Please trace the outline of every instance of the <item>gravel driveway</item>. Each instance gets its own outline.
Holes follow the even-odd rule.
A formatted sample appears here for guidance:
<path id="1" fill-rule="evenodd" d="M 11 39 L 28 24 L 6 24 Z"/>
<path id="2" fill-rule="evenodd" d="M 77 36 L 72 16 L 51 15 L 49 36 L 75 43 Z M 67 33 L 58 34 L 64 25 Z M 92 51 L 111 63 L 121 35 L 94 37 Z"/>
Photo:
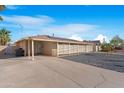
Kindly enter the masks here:
<path id="1" fill-rule="evenodd" d="M 62 57 L 62 58 L 76 62 L 82 63 L 95 66 L 103 68 L 112 70 L 120 72 L 124 72 L 124 55 L 111 54 L 101 53 L 85 53 L 87 54 L 82 54 L 78 55 L 68 56 Z"/>

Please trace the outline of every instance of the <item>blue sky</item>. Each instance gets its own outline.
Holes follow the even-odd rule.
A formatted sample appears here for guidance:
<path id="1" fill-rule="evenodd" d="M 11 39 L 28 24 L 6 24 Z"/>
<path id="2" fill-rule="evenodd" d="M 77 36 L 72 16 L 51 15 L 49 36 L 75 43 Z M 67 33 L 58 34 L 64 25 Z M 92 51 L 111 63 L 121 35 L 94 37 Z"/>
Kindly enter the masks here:
<path id="1" fill-rule="evenodd" d="M 29 5 L 25 6 L 20 5 L 18 6 L 7 6 L 7 9 L 1 12 L 0 11 L 0 15 L 2 15 L 4 19 L 4 21 L 2 22 L 0 22 L 0 28 L 6 28 L 11 31 L 11 35 L 12 39 L 13 42 L 23 37 L 42 34 L 51 35 L 52 35 L 54 32 L 55 36 L 70 38 L 80 40 L 91 40 L 107 38 L 106 39 L 108 42 L 113 36 L 118 35 L 122 38 L 124 37 L 124 6 L 94 6 L 86 5 L 64 6 L 66 5 L 62 6 L 42 6 L 44 5 L 38 6 L 39 5 L 33 6 Z"/>

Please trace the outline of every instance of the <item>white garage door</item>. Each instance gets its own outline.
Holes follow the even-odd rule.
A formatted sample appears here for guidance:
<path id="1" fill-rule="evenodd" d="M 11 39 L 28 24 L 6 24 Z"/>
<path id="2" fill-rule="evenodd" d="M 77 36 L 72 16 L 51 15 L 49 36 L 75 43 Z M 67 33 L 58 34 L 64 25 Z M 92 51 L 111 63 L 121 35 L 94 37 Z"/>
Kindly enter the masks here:
<path id="1" fill-rule="evenodd" d="M 86 52 L 86 51 L 85 47 L 86 49 L 85 45 L 79 45 L 79 52 L 81 53 L 82 52 Z"/>
<path id="2" fill-rule="evenodd" d="M 59 50 L 58 51 L 59 55 L 64 54 L 69 54 L 69 44 L 59 44 Z"/>
<path id="3" fill-rule="evenodd" d="M 93 46 L 92 45 L 85 45 L 85 44 L 82 44 L 82 45 L 70 44 L 70 45 L 69 44 L 63 44 L 63 43 L 61 43 L 59 44 L 59 49 L 58 50 L 59 55 L 62 55 L 62 54 L 69 54 L 70 53 L 70 54 L 73 54 L 73 53 L 78 53 L 78 52 L 81 53 L 81 52 L 83 53 L 84 52 L 85 53 L 85 52 L 90 52 L 93 51 Z M 69 48 L 69 46 L 71 47 Z M 70 50 L 69 50 L 70 49 Z"/>
<path id="4" fill-rule="evenodd" d="M 87 45 L 86 48 L 86 52 L 92 52 L 93 50 L 93 46 L 91 45 Z"/>
<path id="5" fill-rule="evenodd" d="M 59 49 L 58 50 L 59 55 L 62 55 L 62 54 L 69 54 L 70 53 L 71 54 L 71 53 L 78 53 L 78 45 L 72 44 L 69 45 L 69 44 L 62 44 L 62 43 L 59 44 Z M 70 45 L 70 48 L 69 48 Z M 69 50 L 70 49 L 70 50 Z"/>
<path id="6" fill-rule="evenodd" d="M 70 53 L 78 53 L 78 45 L 70 44 Z"/>

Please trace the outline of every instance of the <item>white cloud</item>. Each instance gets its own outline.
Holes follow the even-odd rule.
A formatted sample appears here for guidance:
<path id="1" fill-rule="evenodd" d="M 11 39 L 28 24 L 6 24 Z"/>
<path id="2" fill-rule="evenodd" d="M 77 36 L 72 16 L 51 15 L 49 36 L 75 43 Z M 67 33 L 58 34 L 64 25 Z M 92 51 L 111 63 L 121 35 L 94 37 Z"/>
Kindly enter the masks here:
<path id="1" fill-rule="evenodd" d="M 107 38 L 108 37 L 102 34 L 100 34 L 94 39 L 96 40 L 100 40 L 101 43 L 105 42 L 103 41 L 108 41 Z"/>
<path id="2" fill-rule="evenodd" d="M 82 41 L 84 40 L 78 35 L 73 35 L 69 38 L 72 39 Z"/>
<path id="3" fill-rule="evenodd" d="M 84 34 L 84 32 L 90 31 L 93 30 L 94 30 L 98 27 L 96 25 L 84 24 L 66 24 L 64 25 L 58 25 L 50 26 L 46 28 L 44 28 L 41 30 L 48 33 L 51 32 L 49 33 L 61 34 L 59 35 L 63 34 L 65 36 L 71 36 L 77 34 Z"/>
<path id="4" fill-rule="evenodd" d="M 18 7 L 13 5 L 7 5 L 6 8 L 8 9 L 15 10 L 13 9 L 18 9 Z"/>
<path id="5" fill-rule="evenodd" d="M 17 24 L 20 24 L 26 27 L 27 26 L 28 27 L 40 25 L 45 25 L 49 23 L 54 21 L 54 19 L 48 16 L 46 16 L 42 15 L 33 17 L 29 16 L 17 16 L 19 15 L 5 16 L 3 14 L 3 17 L 4 21 Z"/>

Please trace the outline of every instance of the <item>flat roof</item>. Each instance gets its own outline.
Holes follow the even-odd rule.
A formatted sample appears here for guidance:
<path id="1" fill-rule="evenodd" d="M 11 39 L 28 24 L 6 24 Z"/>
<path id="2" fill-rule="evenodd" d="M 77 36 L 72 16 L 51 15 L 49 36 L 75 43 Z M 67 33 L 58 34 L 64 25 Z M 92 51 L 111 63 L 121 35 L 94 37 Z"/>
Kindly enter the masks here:
<path id="1" fill-rule="evenodd" d="M 60 37 L 56 37 L 47 35 L 36 35 L 38 36 L 33 36 L 24 38 L 16 42 L 20 42 L 21 41 L 30 39 L 38 41 L 48 41 L 55 42 L 59 42 L 62 43 L 60 42 L 65 43 L 72 43 L 85 44 L 92 44 L 94 43 L 85 42 L 71 39 L 64 38 Z"/>

